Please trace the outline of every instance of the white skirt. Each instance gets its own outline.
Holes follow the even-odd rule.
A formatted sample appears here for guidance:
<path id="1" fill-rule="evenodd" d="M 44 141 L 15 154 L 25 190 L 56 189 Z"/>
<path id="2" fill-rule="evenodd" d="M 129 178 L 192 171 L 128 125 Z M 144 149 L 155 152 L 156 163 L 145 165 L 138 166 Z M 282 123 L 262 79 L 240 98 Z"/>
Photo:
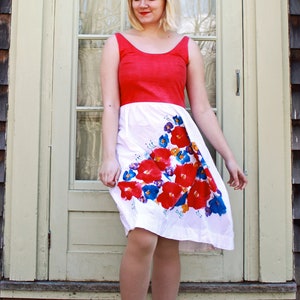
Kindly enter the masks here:
<path id="1" fill-rule="evenodd" d="M 120 217 L 126 233 L 135 228 L 142 228 L 166 238 L 182 241 L 189 241 L 211 245 L 216 248 L 232 250 L 234 246 L 234 239 L 232 219 L 230 204 L 226 188 L 201 135 L 198 128 L 187 111 L 183 107 L 167 103 L 145 102 L 140 102 L 125 105 L 120 108 L 120 115 L 117 148 L 117 154 L 122 171 L 117 185 L 110 192 L 120 212 Z"/>

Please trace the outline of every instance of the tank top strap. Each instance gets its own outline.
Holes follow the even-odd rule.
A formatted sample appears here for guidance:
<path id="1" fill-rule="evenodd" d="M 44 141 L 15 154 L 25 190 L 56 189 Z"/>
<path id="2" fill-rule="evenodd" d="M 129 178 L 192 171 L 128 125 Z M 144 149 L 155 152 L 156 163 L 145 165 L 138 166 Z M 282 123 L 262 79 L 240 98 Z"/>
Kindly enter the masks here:
<path id="1" fill-rule="evenodd" d="M 120 33 L 115 33 L 115 36 L 117 40 L 119 48 L 120 53 L 124 50 L 130 48 L 134 48 L 132 44 Z"/>
<path id="2" fill-rule="evenodd" d="M 170 52 L 171 53 L 180 56 L 184 59 L 184 60 L 187 65 L 189 61 L 189 57 L 188 48 L 189 38 L 188 36 L 184 36 L 181 40 Z"/>

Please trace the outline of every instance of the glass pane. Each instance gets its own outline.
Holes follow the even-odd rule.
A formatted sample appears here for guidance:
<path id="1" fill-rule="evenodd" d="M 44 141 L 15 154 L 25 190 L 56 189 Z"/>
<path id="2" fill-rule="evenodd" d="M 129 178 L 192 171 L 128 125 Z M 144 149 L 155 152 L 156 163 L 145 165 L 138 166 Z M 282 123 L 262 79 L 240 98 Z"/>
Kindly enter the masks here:
<path id="1" fill-rule="evenodd" d="M 80 0 L 79 29 L 79 34 L 111 34 L 116 31 L 120 30 L 121 10 L 121 0 Z"/>
<path id="2" fill-rule="evenodd" d="M 97 180 L 98 167 L 100 162 L 101 156 L 100 152 L 101 136 L 101 113 L 99 110 L 102 106 L 100 83 L 100 64 L 101 52 L 107 36 L 116 32 L 129 28 L 129 23 L 126 10 L 127 0 L 79 0 L 80 5 L 78 34 L 80 35 L 78 45 L 79 49 L 78 56 L 78 79 L 77 98 L 76 161 L 76 180 Z M 177 0 L 180 11 L 180 25 L 178 33 L 188 35 L 195 39 L 199 45 L 204 58 L 205 65 L 206 83 L 209 100 L 212 106 L 216 108 L 216 0 Z M 94 109 L 99 112 L 90 111 Z M 94 35 L 90 37 L 86 35 Z M 211 153 L 215 156 L 214 152 Z"/>
<path id="3" fill-rule="evenodd" d="M 216 41 L 203 41 L 199 43 L 199 45 L 204 59 L 205 69 L 205 73 L 206 87 L 209 101 L 210 101 L 211 106 L 215 108 L 216 106 Z"/>
<path id="4" fill-rule="evenodd" d="M 215 24 L 216 16 L 216 0 L 180 0 L 180 16 L 181 14 L 179 33 L 195 36 L 216 36 L 216 28 Z"/>
<path id="5" fill-rule="evenodd" d="M 100 112 L 77 112 L 77 125 L 76 148 L 76 180 L 97 180 L 98 175 L 98 171 L 101 147 L 100 148 L 101 140 L 101 117 L 102 117 Z"/>
<path id="6" fill-rule="evenodd" d="M 100 63 L 102 48 L 104 44 L 104 41 L 90 40 L 83 40 L 79 41 L 78 64 L 77 106 L 101 106 L 102 104 L 101 98 L 100 75 Z"/>

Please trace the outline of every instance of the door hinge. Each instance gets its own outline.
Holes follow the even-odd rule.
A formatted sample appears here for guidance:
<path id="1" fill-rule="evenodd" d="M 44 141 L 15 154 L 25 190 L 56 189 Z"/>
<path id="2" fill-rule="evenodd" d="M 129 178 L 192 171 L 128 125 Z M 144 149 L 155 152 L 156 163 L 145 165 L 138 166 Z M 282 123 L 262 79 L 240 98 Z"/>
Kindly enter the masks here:
<path id="1" fill-rule="evenodd" d="M 51 247 L 51 232 L 49 229 L 48 234 L 48 249 L 52 248 Z"/>

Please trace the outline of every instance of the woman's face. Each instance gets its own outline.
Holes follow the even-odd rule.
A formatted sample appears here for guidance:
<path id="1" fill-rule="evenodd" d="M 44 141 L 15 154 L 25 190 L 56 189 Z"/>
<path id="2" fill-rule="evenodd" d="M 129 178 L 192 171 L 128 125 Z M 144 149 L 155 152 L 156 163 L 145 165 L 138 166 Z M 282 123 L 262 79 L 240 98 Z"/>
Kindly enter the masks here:
<path id="1" fill-rule="evenodd" d="M 132 5 L 133 11 L 136 17 L 140 22 L 143 26 L 148 25 L 152 25 L 159 24 L 159 22 L 161 18 L 164 14 L 165 8 L 165 1 L 167 0 L 132 0 Z"/>

